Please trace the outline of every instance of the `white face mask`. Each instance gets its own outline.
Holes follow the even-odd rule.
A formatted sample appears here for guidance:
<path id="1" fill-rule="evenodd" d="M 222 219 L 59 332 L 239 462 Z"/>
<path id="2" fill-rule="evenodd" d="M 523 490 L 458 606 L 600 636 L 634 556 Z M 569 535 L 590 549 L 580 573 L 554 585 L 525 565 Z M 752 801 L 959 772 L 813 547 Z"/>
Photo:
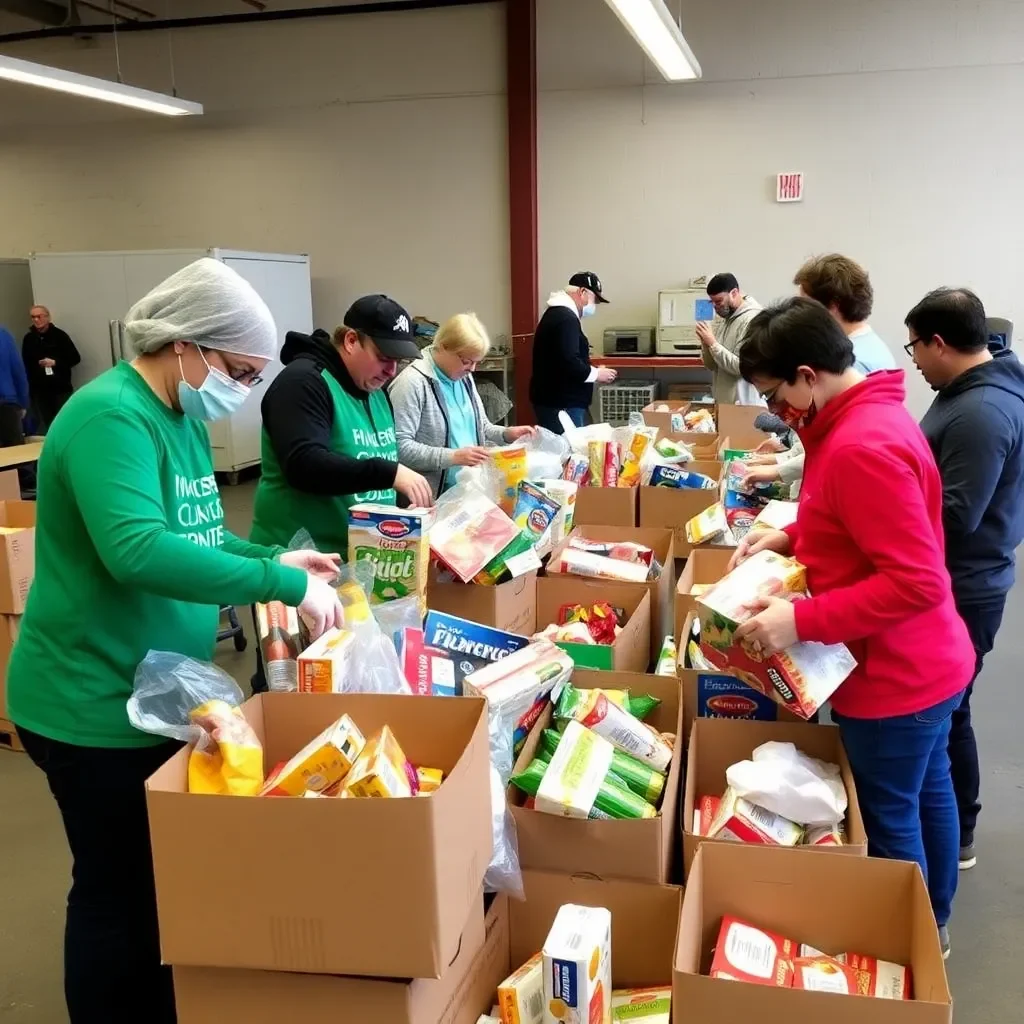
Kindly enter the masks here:
<path id="1" fill-rule="evenodd" d="M 198 345 L 201 356 L 209 371 L 202 385 L 197 389 L 185 380 L 179 354 L 179 368 L 183 376 L 178 385 L 178 398 L 183 413 L 192 418 L 207 421 L 213 421 L 229 417 L 239 409 L 249 395 L 250 388 L 234 380 L 220 370 L 210 366 Z"/>

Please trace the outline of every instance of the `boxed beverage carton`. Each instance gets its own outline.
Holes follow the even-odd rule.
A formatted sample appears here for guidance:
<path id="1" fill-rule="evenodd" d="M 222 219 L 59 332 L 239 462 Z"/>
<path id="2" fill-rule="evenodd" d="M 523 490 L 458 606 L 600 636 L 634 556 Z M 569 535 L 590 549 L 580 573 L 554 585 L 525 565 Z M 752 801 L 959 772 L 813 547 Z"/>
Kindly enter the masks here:
<path id="1" fill-rule="evenodd" d="M 952 1004 L 928 892 L 917 864 L 864 857 L 819 857 L 783 849 L 754 848 L 740 844 L 705 844 L 699 850 L 687 881 L 679 927 L 673 978 L 673 1003 L 686 1007 L 688 1020 L 740 1021 L 754 1017 L 768 1024 L 790 1024 L 794 1021 L 825 1020 L 838 1024 L 952 1024 Z M 914 981 L 910 999 L 858 998 L 830 991 L 748 984 L 709 976 L 723 921 L 733 917 L 758 932 L 810 943 L 818 950 L 861 950 L 887 963 L 907 966 Z M 739 947 L 740 951 L 757 949 L 752 944 Z"/>
<path id="2" fill-rule="evenodd" d="M 695 611 L 697 599 L 703 591 L 694 588 L 705 588 L 719 581 L 727 574 L 729 562 L 734 552 L 729 548 L 696 548 L 691 551 L 679 576 L 675 594 L 675 634 L 678 638 L 682 633 L 687 616 Z"/>
<path id="3" fill-rule="evenodd" d="M 679 809 L 678 802 L 684 755 L 678 732 L 681 727 L 681 707 L 678 683 L 674 678 L 635 673 L 576 670 L 572 685 L 582 689 L 596 688 L 629 690 L 631 694 L 650 694 L 662 701 L 644 721 L 661 734 L 675 734 L 674 748 L 656 818 L 601 820 L 576 820 L 543 813 L 525 806 L 526 797 L 512 785 L 508 790 L 509 805 L 516 824 L 521 865 L 526 868 L 567 873 L 583 872 L 603 877 L 631 878 L 646 882 L 663 882 L 671 878 Z M 544 729 L 554 728 L 551 705 L 546 706 L 516 760 L 514 775 L 524 771 L 538 754 Z"/>
<path id="4" fill-rule="evenodd" d="M 34 551 L 36 516 L 36 505 L 35 501 L 1 500 L 0 505 L 0 614 L 19 614 L 24 611 L 27 595 L 34 577 L 35 558 Z"/>
<path id="5" fill-rule="evenodd" d="M 461 582 L 450 573 L 439 570 L 436 565 L 431 565 L 428 575 L 427 603 L 431 610 L 456 616 L 511 633 L 530 636 L 536 631 L 536 599 L 537 571 L 532 571 L 508 581 L 492 586 Z"/>
<path id="6" fill-rule="evenodd" d="M 355 643 L 355 634 L 345 629 L 334 628 L 326 631 L 297 655 L 297 690 L 302 693 L 340 693 L 343 689 Z"/>
<path id="7" fill-rule="evenodd" d="M 307 744 L 286 762 L 272 772 L 260 792 L 261 796 L 300 796 L 309 791 L 318 793 L 329 789 L 346 778 L 364 748 L 365 738 L 348 714 L 343 714 L 340 718 Z"/>
<path id="8" fill-rule="evenodd" d="M 687 557 L 693 546 L 686 535 L 686 522 L 719 500 L 718 490 L 714 488 L 670 488 L 655 486 L 640 486 L 639 491 L 639 522 L 642 527 L 674 530 L 675 557 Z M 684 464 L 687 471 L 700 473 L 717 482 L 721 479 L 722 464 L 716 461 L 695 460 Z"/>
<path id="9" fill-rule="evenodd" d="M 374 580 L 371 601 L 376 603 L 418 595 L 425 611 L 426 576 L 429 557 L 428 531 L 432 522 L 432 513 L 428 510 L 405 509 L 373 503 L 358 503 L 349 508 L 349 562 L 368 561 L 374 568 Z"/>
<path id="10" fill-rule="evenodd" d="M 542 949 L 545 1011 L 544 1019 L 551 1024 L 564 1021 L 579 1024 L 611 1020 L 611 912 L 606 908 L 565 903 L 558 911 Z"/>
<path id="11" fill-rule="evenodd" d="M 490 762 L 485 701 L 480 699 L 410 698 L 398 695 L 265 693 L 246 701 L 241 710 L 261 741 L 267 766 L 285 760 L 346 713 L 369 737 L 389 725 L 412 763 L 442 769 L 445 783 L 427 799 L 262 799 L 187 793 L 188 747 L 174 755 L 147 781 L 146 786 L 163 961 L 178 966 L 228 967 L 395 977 L 439 977 L 455 957 L 467 916 L 476 901 L 492 851 Z M 230 859 L 230 871 L 221 872 L 216 885 L 210 885 L 210 850 Z M 196 927 L 196 894 L 202 894 L 203 924 Z M 239 850 L 259 851 L 259 856 L 233 856 Z M 197 842 L 208 854 L 196 857 Z"/>
<path id="12" fill-rule="evenodd" d="M 705 838 L 692 833 L 694 812 L 702 795 L 724 795 L 727 789 L 726 772 L 730 766 L 750 758 L 755 748 L 768 741 L 791 742 L 803 753 L 826 762 L 839 765 L 848 800 L 845 824 L 846 845 L 841 846 L 818 846 L 812 850 L 863 857 L 867 854 L 867 841 L 851 768 L 843 746 L 838 728 L 799 722 L 772 722 L 739 720 L 720 718 L 697 718 L 694 722 L 689 747 L 682 812 L 684 867 L 688 875 L 698 849 L 703 843 L 721 844 L 727 840 Z M 809 847 L 801 847 L 801 851 L 811 851 Z"/>
<path id="13" fill-rule="evenodd" d="M 622 527 L 635 527 L 637 523 L 637 487 L 607 487 L 585 486 L 578 489 L 576 499 L 574 521 L 576 526 L 600 525 Z"/>

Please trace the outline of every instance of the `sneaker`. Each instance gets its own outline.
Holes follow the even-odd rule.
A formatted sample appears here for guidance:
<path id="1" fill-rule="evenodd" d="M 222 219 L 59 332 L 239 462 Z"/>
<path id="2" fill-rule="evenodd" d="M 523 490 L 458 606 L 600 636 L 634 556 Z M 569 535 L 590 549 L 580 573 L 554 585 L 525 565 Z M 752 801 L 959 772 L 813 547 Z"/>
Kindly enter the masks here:
<path id="1" fill-rule="evenodd" d="M 948 926 L 940 926 L 938 930 L 942 955 L 943 960 L 947 960 L 950 956 L 951 948 Z"/>
<path id="2" fill-rule="evenodd" d="M 977 859 L 973 842 L 960 848 L 959 853 L 959 870 L 963 871 L 968 870 L 976 866 Z"/>

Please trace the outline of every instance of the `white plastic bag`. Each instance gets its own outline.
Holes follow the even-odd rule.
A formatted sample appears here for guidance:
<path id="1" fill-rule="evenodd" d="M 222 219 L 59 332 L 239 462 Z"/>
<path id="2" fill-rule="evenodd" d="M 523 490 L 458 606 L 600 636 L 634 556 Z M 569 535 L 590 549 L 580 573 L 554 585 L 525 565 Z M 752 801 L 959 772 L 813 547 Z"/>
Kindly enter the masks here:
<path id="1" fill-rule="evenodd" d="M 739 795 L 768 810 L 803 825 L 838 825 L 843 819 L 849 802 L 839 766 L 812 758 L 802 753 L 792 743 L 767 742 L 754 750 L 751 760 L 732 765 L 727 771 L 727 782 Z"/>

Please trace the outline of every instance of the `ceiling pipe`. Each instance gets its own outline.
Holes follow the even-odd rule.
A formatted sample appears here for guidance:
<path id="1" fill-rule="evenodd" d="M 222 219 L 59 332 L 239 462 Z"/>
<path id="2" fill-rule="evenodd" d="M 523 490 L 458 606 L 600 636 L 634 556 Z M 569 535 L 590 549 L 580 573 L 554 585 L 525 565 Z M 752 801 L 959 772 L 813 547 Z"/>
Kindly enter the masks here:
<path id="1" fill-rule="evenodd" d="M 79 24 L 79 20 L 73 0 L 64 3 L 54 2 L 54 0 L 1 0 L 0 10 L 45 25 L 57 27 L 65 27 Z"/>
<path id="2" fill-rule="evenodd" d="M 246 13 L 126 22 L 115 26 L 111 23 L 93 23 L 72 25 L 10 33 L 0 35 L 0 45 L 27 41 L 80 36 L 85 32 L 92 36 L 159 31 L 296 20 L 363 14 L 387 13 L 474 6 L 492 2 L 496 0 L 378 0 L 371 2 L 285 10 L 269 10 L 262 13 Z M 1 0 L 0 8 L 7 9 L 8 4 L 23 2 L 27 3 L 48 2 L 48 0 Z"/>

